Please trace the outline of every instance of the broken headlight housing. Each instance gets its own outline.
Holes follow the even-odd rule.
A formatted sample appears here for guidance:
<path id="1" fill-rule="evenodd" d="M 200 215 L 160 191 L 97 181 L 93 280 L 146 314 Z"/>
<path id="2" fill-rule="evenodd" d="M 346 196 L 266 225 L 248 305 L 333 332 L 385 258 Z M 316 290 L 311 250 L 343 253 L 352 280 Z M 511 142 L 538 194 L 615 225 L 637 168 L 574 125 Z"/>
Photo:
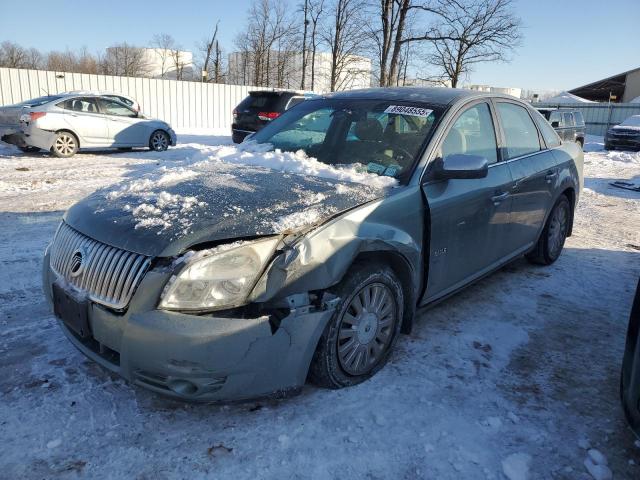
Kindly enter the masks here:
<path id="1" fill-rule="evenodd" d="M 253 242 L 243 243 L 238 246 L 231 245 L 223 246 L 211 250 L 196 253 L 186 260 L 186 266 L 174 277 L 169 281 L 163 292 L 159 308 L 169 310 L 198 311 L 237 307 L 245 304 L 247 298 L 272 255 L 279 241 L 278 236 Z"/>

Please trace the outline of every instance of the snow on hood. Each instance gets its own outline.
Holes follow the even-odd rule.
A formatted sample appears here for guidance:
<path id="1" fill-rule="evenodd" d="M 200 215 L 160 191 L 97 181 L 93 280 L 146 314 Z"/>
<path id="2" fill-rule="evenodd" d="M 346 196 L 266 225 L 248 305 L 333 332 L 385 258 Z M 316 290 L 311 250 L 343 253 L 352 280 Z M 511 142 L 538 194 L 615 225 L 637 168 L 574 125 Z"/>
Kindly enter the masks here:
<path id="1" fill-rule="evenodd" d="M 109 244 L 148 255 L 174 255 L 186 248 L 197 243 L 280 233 L 315 224 L 340 212 L 387 194 L 398 181 L 389 177 L 382 177 L 366 172 L 364 167 L 327 165 L 307 156 L 302 152 L 271 151 L 270 146 L 251 144 L 240 146 L 203 147 L 189 159 L 175 162 L 175 166 L 161 168 L 150 174 L 97 192 L 75 205 L 67 212 L 66 221 L 85 234 Z"/>

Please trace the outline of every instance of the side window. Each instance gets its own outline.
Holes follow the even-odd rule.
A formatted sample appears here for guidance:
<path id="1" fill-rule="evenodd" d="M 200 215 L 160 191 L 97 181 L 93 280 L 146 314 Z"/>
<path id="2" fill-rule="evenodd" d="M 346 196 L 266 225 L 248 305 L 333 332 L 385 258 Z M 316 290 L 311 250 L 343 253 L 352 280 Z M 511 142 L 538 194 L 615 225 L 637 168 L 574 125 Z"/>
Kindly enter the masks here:
<path id="1" fill-rule="evenodd" d="M 98 112 L 96 104 L 95 99 L 89 98 L 75 98 L 73 99 L 69 99 L 57 104 L 58 107 L 68 110 L 77 112 L 94 113 Z"/>
<path id="2" fill-rule="evenodd" d="M 574 125 L 573 119 L 573 115 L 571 113 L 565 112 L 567 113 L 563 113 L 564 126 L 566 127 L 570 127 Z"/>
<path id="3" fill-rule="evenodd" d="M 553 112 L 552 112 L 549 118 L 549 122 L 552 126 L 554 122 L 558 122 L 556 128 L 562 126 L 562 117 L 560 113 L 556 111 L 555 111 Z"/>
<path id="4" fill-rule="evenodd" d="M 289 109 L 305 100 L 304 99 L 304 97 L 292 97 L 289 101 L 286 107 L 286 109 Z"/>
<path id="5" fill-rule="evenodd" d="M 112 100 L 105 98 L 100 98 L 99 101 L 101 112 L 105 114 L 118 116 L 131 117 L 137 117 L 136 113 L 134 112 L 125 105 L 118 101 Z"/>
<path id="6" fill-rule="evenodd" d="M 500 102 L 497 107 L 498 113 L 505 137 L 506 160 L 536 152 L 541 149 L 537 128 L 525 107 L 510 103 Z"/>
<path id="7" fill-rule="evenodd" d="M 497 162 L 497 147 L 495 131 L 489 107 L 487 103 L 481 103 L 469 108 L 460 115 L 452 126 L 443 141 L 440 148 L 440 155 L 443 159 L 450 155 L 457 154 L 477 155 L 485 157 L 490 164 Z"/>
<path id="8" fill-rule="evenodd" d="M 585 124 L 583 116 L 581 112 L 577 111 L 574 113 L 575 122 L 577 126 L 584 126 Z"/>
<path id="9" fill-rule="evenodd" d="M 546 144 L 548 148 L 555 148 L 561 144 L 560 138 L 556 132 L 546 120 L 540 115 L 536 119 L 541 132 Z"/>

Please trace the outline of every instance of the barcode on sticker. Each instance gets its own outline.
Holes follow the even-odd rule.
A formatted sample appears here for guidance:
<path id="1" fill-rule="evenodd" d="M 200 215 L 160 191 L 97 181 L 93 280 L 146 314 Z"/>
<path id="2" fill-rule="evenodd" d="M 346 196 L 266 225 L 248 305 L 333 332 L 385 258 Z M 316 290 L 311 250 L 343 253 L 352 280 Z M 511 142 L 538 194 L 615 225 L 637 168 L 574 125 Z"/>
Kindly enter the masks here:
<path id="1" fill-rule="evenodd" d="M 422 117 L 428 117 L 434 110 L 418 107 L 397 105 L 391 105 L 385 109 L 384 113 L 398 114 Z"/>

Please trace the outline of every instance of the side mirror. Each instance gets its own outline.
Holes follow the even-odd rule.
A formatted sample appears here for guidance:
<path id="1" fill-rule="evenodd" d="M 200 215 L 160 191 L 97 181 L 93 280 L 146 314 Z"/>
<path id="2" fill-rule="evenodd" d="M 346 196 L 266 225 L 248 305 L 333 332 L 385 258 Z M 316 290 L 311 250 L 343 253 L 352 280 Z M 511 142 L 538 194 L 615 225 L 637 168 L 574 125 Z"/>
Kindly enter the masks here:
<path id="1" fill-rule="evenodd" d="M 553 121 L 552 123 L 551 121 L 551 126 L 554 128 L 559 128 L 560 125 L 558 121 Z"/>
<path id="2" fill-rule="evenodd" d="M 466 179 L 485 178 L 488 173 L 488 161 L 485 157 L 477 155 L 457 154 L 452 154 L 442 158 L 437 158 L 434 162 L 432 176 L 436 179 Z"/>

